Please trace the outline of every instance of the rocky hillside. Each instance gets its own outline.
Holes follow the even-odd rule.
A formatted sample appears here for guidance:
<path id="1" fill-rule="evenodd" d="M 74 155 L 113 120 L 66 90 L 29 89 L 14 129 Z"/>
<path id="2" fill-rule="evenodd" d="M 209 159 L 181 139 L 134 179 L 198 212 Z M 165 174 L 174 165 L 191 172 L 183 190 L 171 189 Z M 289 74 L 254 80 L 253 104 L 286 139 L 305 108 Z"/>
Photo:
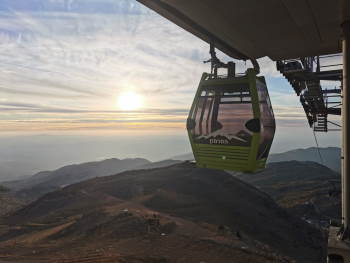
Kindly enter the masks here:
<path id="1" fill-rule="evenodd" d="M 52 250 L 61 253 L 63 244 L 68 240 L 76 242 L 76 247 L 85 247 L 86 243 L 91 244 L 99 244 L 97 240 L 109 241 L 117 248 L 112 251 L 124 257 L 135 255 L 135 251 L 144 257 L 151 256 L 171 261 L 146 261 L 150 262 L 174 262 L 174 257 L 186 257 L 183 262 L 200 262 L 200 254 L 204 261 L 230 262 L 237 257 L 237 262 L 289 262 L 285 256 L 296 259 L 300 262 L 322 262 L 324 255 L 325 240 L 321 232 L 304 221 L 288 213 L 274 202 L 268 195 L 222 171 L 196 168 L 193 164 L 183 163 L 164 168 L 124 172 L 116 175 L 91 179 L 47 194 L 12 215 L 2 222 L 9 227 L 1 237 L 0 247 L 19 242 L 23 246 L 40 248 L 41 241 L 45 240 L 45 244 L 56 244 Z M 149 240 L 154 225 L 157 233 L 154 243 Z M 42 256 L 47 255 L 48 249 L 41 248 Z M 146 250 L 151 244 L 154 249 Z M 15 253 L 10 249 L 8 254 Z"/>
<path id="2" fill-rule="evenodd" d="M 324 166 L 314 162 L 308 162 L 291 161 L 287 162 L 270 163 L 265 170 L 254 174 L 236 174 L 237 177 L 269 194 L 279 204 L 284 207 L 289 209 L 293 213 L 303 218 L 313 221 L 323 221 L 327 222 L 331 219 L 339 219 L 341 211 L 340 202 L 340 175 L 332 170 Z"/>

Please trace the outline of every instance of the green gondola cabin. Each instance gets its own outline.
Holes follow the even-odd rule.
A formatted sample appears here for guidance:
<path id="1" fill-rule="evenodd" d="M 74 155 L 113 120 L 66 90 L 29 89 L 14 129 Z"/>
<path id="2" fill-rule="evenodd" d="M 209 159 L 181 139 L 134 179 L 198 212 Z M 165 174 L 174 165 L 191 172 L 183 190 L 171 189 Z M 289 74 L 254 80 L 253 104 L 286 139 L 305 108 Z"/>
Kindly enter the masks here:
<path id="1" fill-rule="evenodd" d="M 265 167 L 266 162 L 272 143 L 275 131 L 275 120 L 264 77 L 258 77 L 253 69 L 248 69 L 245 75 L 241 76 L 227 77 L 223 78 L 217 77 L 214 78 L 211 74 L 203 73 L 198 89 L 187 120 L 187 128 L 192 148 L 197 165 L 200 167 L 238 171 L 247 172 L 252 172 Z"/>

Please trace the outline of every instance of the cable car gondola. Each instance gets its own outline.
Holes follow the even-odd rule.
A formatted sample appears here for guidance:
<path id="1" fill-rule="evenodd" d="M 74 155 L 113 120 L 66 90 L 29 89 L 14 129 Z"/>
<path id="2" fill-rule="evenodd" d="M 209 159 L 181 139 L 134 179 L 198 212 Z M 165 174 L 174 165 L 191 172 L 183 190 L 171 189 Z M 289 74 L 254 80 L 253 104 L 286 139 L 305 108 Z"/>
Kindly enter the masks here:
<path id="1" fill-rule="evenodd" d="M 229 170 L 247 172 L 252 172 L 265 167 L 266 161 L 273 141 L 275 130 L 275 120 L 266 85 L 265 78 L 256 75 L 256 70 L 252 69 L 248 69 L 244 75 L 236 77 L 233 63 L 224 64 L 217 59 L 215 55 L 215 51 L 211 51 L 212 57 L 212 73 L 214 68 L 214 74 L 203 73 L 202 77 L 191 108 L 187 122 L 187 128 L 190 141 L 196 162 L 199 167 Z M 228 68 L 228 75 L 220 78 L 217 74 L 218 67 L 224 67 Z"/>

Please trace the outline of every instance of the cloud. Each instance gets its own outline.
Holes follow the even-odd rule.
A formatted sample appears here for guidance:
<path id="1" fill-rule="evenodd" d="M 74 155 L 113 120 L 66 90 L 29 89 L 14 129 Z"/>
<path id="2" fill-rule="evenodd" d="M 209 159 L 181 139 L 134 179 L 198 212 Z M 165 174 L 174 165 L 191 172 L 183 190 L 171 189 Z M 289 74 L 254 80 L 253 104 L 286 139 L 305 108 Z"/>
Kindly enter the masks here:
<path id="1" fill-rule="evenodd" d="M 27 1 L 19 0 L 2 0 L 0 3 L 0 10 L 6 11 L 10 9 L 25 12 L 65 12 L 70 13 L 93 14 L 97 13 L 114 14 L 144 14 L 150 11 L 142 6 L 137 4 L 133 1 L 127 0 L 25 0 Z"/>
<path id="2" fill-rule="evenodd" d="M 156 109 L 158 108 L 146 108 L 138 110 L 132 110 L 128 111 L 122 110 L 98 110 L 80 109 L 60 108 L 47 106 L 43 105 L 26 103 L 20 102 L 8 101 L 4 100 L 0 102 L 0 107 L 11 107 L 15 112 L 17 108 L 24 108 L 30 111 L 48 113 L 52 112 L 63 113 L 93 113 L 98 114 L 107 113 L 134 114 L 149 114 L 168 115 L 181 114 L 188 113 L 188 109 L 180 108 Z"/>
<path id="3" fill-rule="evenodd" d="M 127 126 L 128 122 L 137 128 L 135 121 L 159 124 L 168 122 L 171 128 L 180 123 L 186 118 L 202 72 L 209 71 L 210 66 L 201 62 L 209 58 L 209 45 L 132 0 L 113 1 L 109 0 L 77 0 L 73 1 L 55 0 L 29 0 L 24 2 L 17 0 L 7 1 L 0 3 L 0 82 L 0 119 L 2 125 L 26 123 L 23 127 L 30 129 L 38 129 L 38 122 L 56 126 L 60 123 L 59 128 L 79 127 L 82 122 L 89 121 L 89 128 L 108 123 L 113 127 L 117 124 Z M 263 74 L 266 75 L 272 101 L 274 105 L 276 117 L 280 119 L 302 118 L 299 102 L 289 85 L 275 69 L 274 62 L 265 57 L 259 60 Z M 131 90 L 144 97 L 145 105 L 141 111 L 126 112 L 118 111 L 115 106 L 118 95 Z M 237 62 L 237 71 L 242 72 L 250 66 L 249 62 Z M 230 59 L 219 51 L 217 55 L 225 61 Z M 287 109 L 279 106 L 291 107 Z"/>
<path id="4" fill-rule="evenodd" d="M 12 94 L 20 96 L 40 97 L 43 98 L 43 97 L 50 98 L 70 99 L 75 98 L 75 99 L 80 98 L 85 95 L 79 94 L 75 95 L 69 94 L 60 94 L 52 92 L 43 92 L 32 90 L 34 91 L 28 90 L 23 90 L 11 88 L 12 89 L 8 88 L 0 87 L 0 95 L 1 93 L 6 94 Z"/>

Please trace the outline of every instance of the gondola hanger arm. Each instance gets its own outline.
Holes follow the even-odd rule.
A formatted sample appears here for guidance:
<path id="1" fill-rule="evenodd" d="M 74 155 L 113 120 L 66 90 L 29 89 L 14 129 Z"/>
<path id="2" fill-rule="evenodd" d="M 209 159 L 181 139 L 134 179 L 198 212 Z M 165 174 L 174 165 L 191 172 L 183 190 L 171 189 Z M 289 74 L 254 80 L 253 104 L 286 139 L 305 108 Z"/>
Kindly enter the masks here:
<path id="1" fill-rule="evenodd" d="M 254 69 L 256 73 L 257 76 L 260 72 L 260 67 L 257 60 L 255 59 L 250 59 Z"/>
<path id="2" fill-rule="evenodd" d="M 211 58 L 208 60 L 202 62 L 205 63 L 211 63 L 211 72 L 213 75 L 213 70 L 216 78 L 218 68 L 228 68 L 229 66 L 229 64 L 228 63 L 224 63 L 217 58 L 215 50 L 215 46 L 214 43 L 210 43 L 210 52 Z M 257 75 L 260 73 L 260 67 L 257 60 L 255 59 L 250 59 L 250 60 Z"/>

